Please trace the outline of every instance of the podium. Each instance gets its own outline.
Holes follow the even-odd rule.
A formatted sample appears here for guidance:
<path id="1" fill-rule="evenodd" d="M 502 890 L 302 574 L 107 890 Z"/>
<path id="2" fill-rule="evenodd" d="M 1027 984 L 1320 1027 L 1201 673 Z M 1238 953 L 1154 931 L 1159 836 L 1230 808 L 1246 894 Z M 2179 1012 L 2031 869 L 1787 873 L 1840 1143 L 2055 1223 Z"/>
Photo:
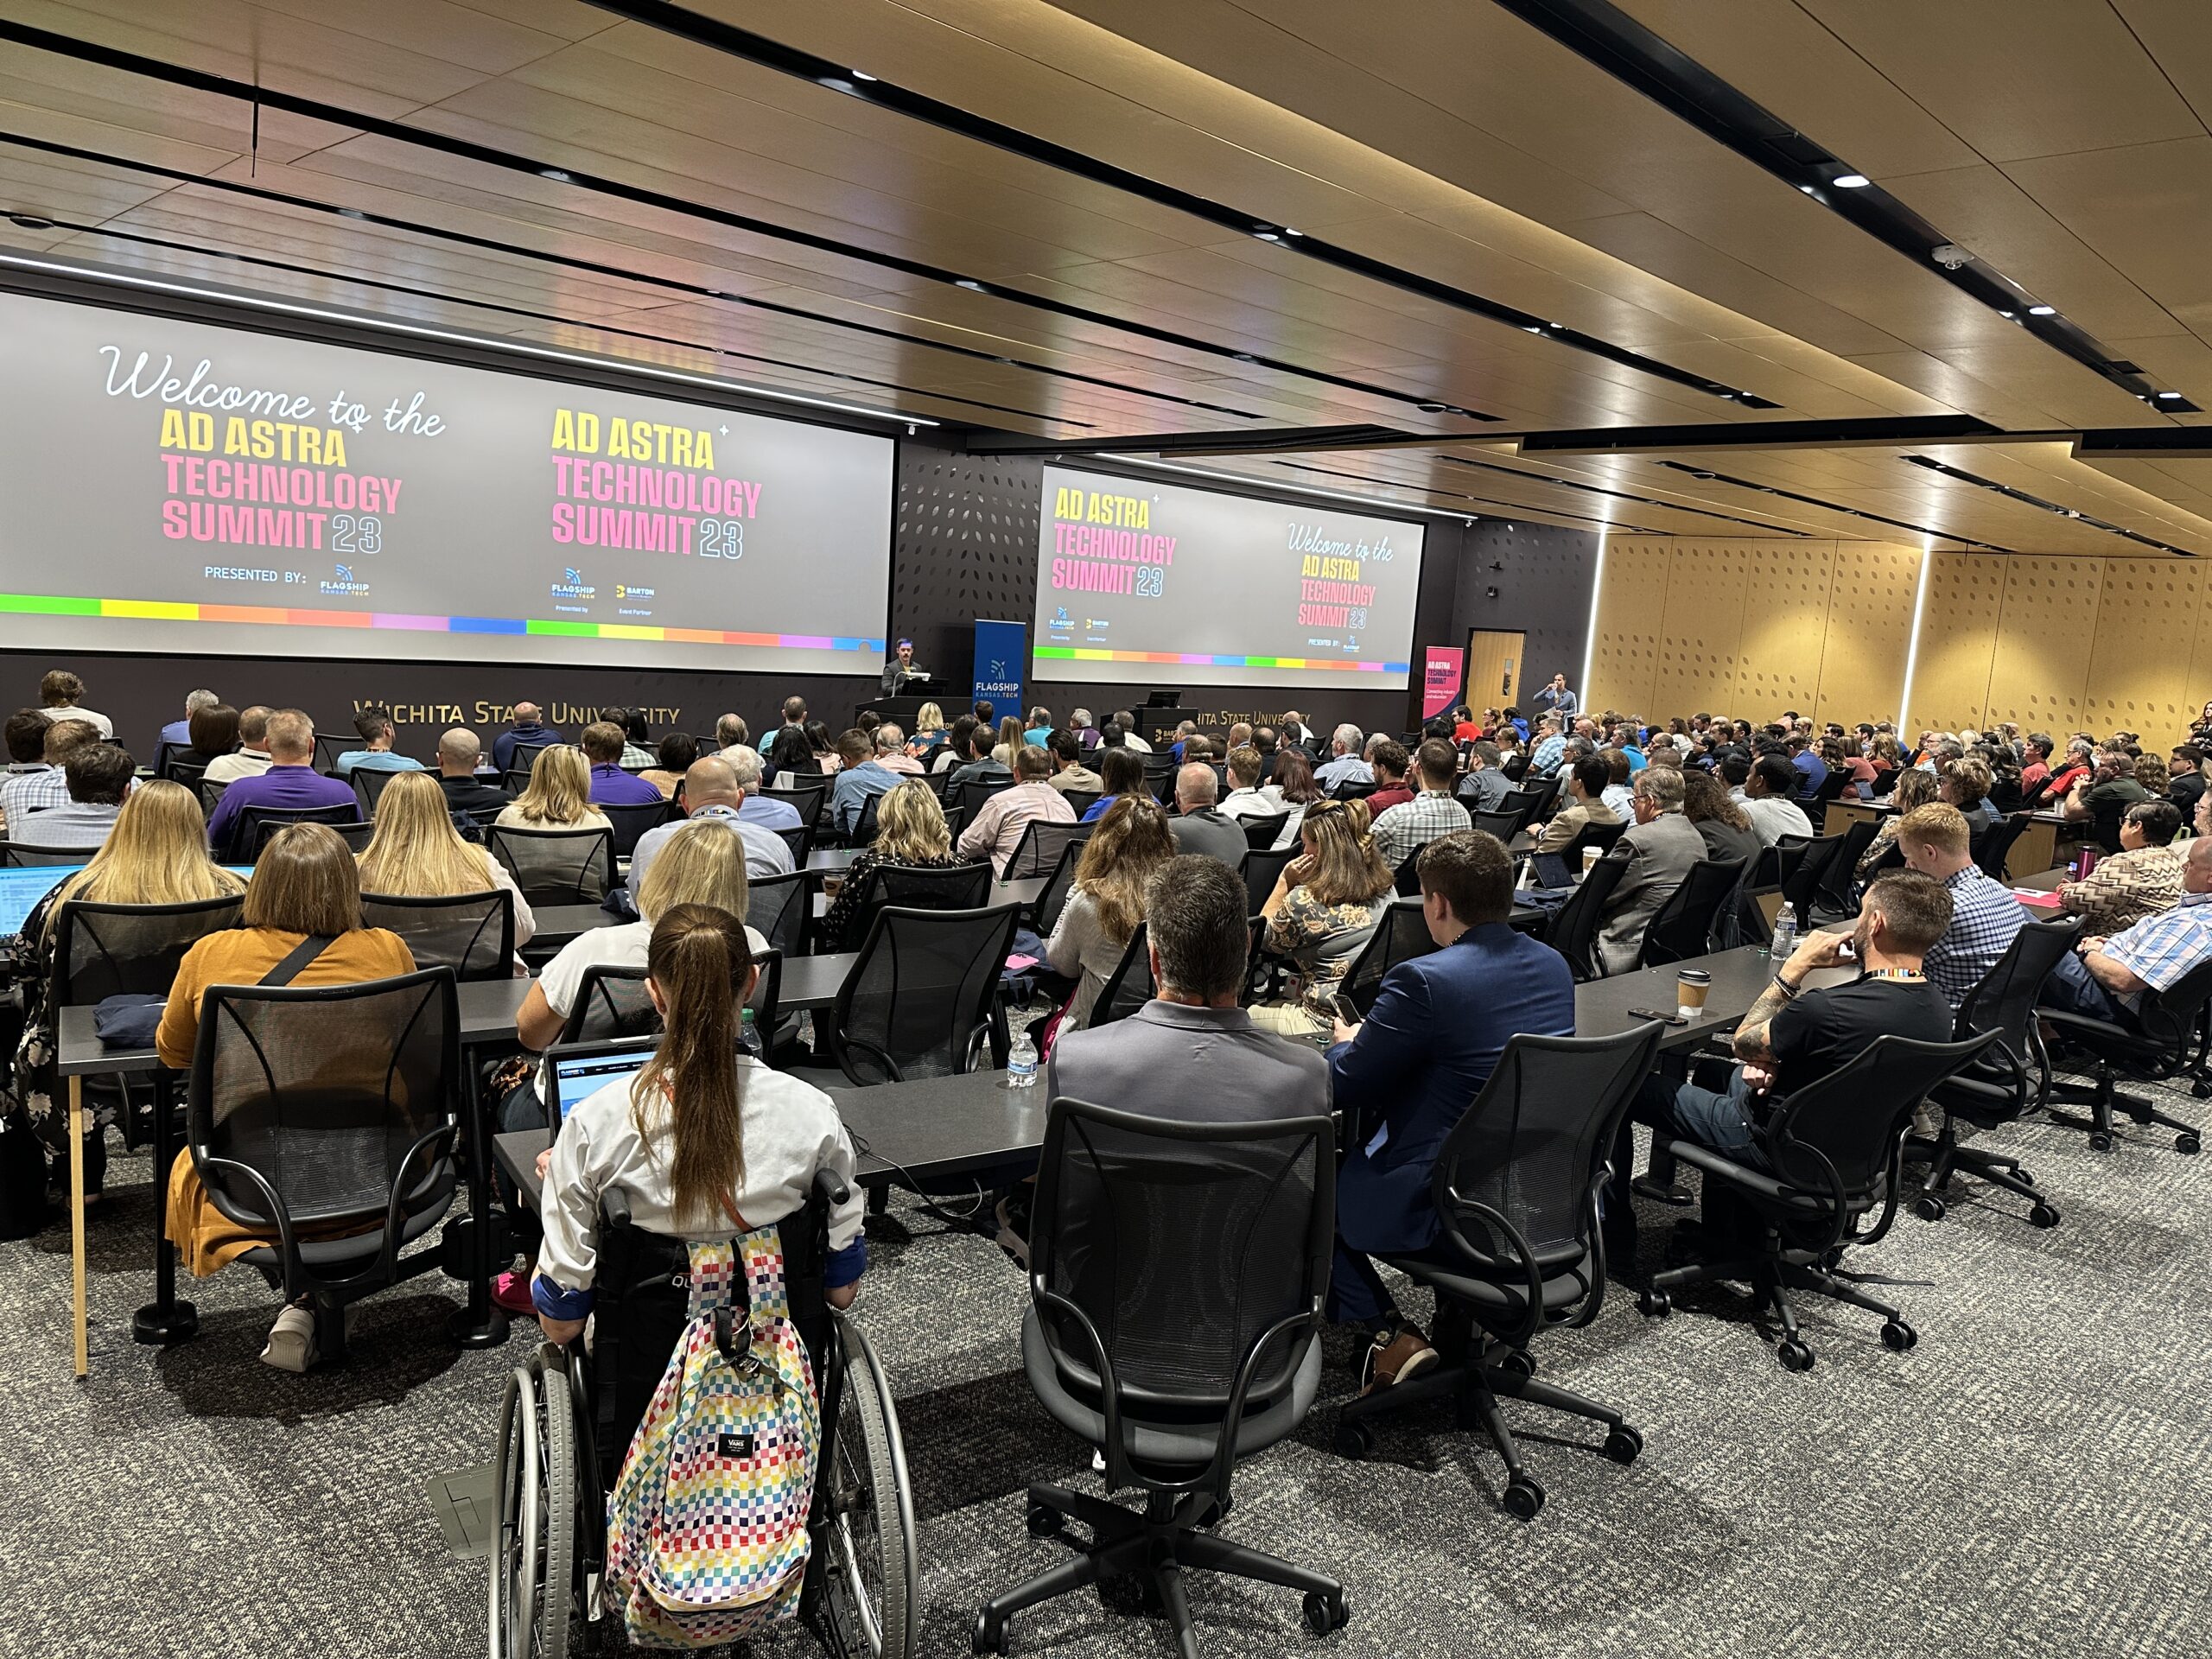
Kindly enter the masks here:
<path id="1" fill-rule="evenodd" d="M 855 720 L 861 714 L 873 712 L 882 721 L 897 723 L 911 735 L 917 714 L 924 703 L 936 701 L 936 697 L 926 696 L 899 696 L 862 702 L 855 707 Z"/>

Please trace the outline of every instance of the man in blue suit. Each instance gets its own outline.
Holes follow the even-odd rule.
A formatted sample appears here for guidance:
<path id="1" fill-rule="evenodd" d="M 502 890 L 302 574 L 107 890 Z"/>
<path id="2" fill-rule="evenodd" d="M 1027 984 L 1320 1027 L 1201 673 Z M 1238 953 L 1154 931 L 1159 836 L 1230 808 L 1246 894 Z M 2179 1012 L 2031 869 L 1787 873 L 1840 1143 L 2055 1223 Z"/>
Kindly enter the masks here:
<path id="1" fill-rule="evenodd" d="M 1508 1040 L 1516 1034 L 1573 1035 L 1575 1014 L 1573 975 L 1560 954 L 1510 927 L 1514 866 L 1502 842 L 1471 829 L 1442 836 L 1423 848 L 1417 864 L 1426 922 L 1437 950 L 1391 969 L 1363 1024 L 1339 1027 L 1329 1056 L 1335 1105 L 1347 1115 L 1346 1151 L 1338 1173 L 1336 1201 L 1337 1245 L 1329 1294 L 1331 1318 L 1372 1330 L 1365 1385 L 1370 1391 L 1417 1374 L 1436 1362 L 1437 1354 L 1421 1332 L 1402 1321 L 1369 1254 L 1415 1252 L 1431 1246 L 1440 1232 L 1430 1194 L 1431 1170 L 1446 1139 L 1489 1078 Z"/>

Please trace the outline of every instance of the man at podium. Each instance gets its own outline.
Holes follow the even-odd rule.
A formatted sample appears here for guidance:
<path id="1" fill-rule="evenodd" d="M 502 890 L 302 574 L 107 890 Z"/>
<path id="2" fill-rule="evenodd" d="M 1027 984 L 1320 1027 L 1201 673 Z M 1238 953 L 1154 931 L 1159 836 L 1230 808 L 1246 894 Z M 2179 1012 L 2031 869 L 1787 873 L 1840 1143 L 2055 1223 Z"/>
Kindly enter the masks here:
<path id="1" fill-rule="evenodd" d="M 912 641 L 902 638 L 896 644 L 894 658 L 885 665 L 881 677 L 881 695 L 887 696 L 904 695 L 909 683 L 927 683 L 931 677 L 914 665 Z"/>

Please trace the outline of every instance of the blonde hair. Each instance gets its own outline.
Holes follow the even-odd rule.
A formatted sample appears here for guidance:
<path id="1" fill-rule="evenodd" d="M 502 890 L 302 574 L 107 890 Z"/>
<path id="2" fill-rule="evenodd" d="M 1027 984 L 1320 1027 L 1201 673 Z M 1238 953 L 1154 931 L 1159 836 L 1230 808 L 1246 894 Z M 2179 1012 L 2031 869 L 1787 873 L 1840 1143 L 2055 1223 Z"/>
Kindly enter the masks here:
<path id="1" fill-rule="evenodd" d="M 950 849 L 950 836 L 940 804 L 933 790 L 921 779 L 909 778 L 886 792 L 878 801 L 878 833 L 873 849 L 880 855 L 912 861 L 921 861 L 944 857 Z"/>
<path id="2" fill-rule="evenodd" d="M 921 704 L 916 712 L 915 730 L 917 734 L 944 730 L 944 720 L 941 706 L 933 701 Z"/>
<path id="3" fill-rule="evenodd" d="M 339 935 L 361 927 L 359 880 L 353 855 L 343 838 L 327 824 L 308 822 L 287 824 L 276 830 L 263 850 L 245 893 L 241 918 L 245 926 L 306 934 Z"/>
<path id="4" fill-rule="evenodd" d="M 1367 831 L 1365 802 L 1318 801 L 1306 807 L 1300 828 L 1301 837 L 1317 861 L 1313 874 L 1303 885 L 1313 899 L 1325 906 L 1369 904 L 1393 889 L 1395 876 L 1375 849 Z"/>
<path id="5" fill-rule="evenodd" d="M 401 897 L 449 896 L 485 892 L 494 887 L 486 851 L 464 841 L 454 829 L 443 789 L 428 772 L 399 772 L 391 779 L 376 801 L 373 838 L 358 859 L 360 884 L 365 892 Z"/>
<path id="6" fill-rule="evenodd" d="M 1934 773 L 1917 768 L 1905 768 L 1898 773 L 1892 787 L 1891 799 L 1899 817 L 1937 799 L 1940 785 L 1939 781 Z"/>
<path id="7" fill-rule="evenodd" d="M 1954 805 L 1935 801 L 1913 810 L 1900 819 L 1897 833 L 1897 841 L 1956 856 L 1968 852 L 1970 843 L 1969 828 L 1961 812 Z"/>
<path id="8" fill-rule="evenodd" d="M 213 861 L 208 854 L 204 815 L 194 794 L 175 782 L 156 779 L 140 783 L 127 797 L 105 843 L 91 857 L 85 869 L 62 882 L 49 909 L 49 930 L 58 919 L 61 905 L 70 899 L 116 904 L 176 904 L 239 893 L 245 885 L 240 878 Z"/>
<path id="9" fill-rule="evenodd" d="M 589 810 L 590 770 L 582 750 L 570 745 L 553 745 L 541 750 L 533 762 L 528 785 L 514 804 L 517 813 L 527 824 L 565 829 L 581 824 Z"/>
<path id="10" fill-rule="evenodd" d="M 1117 799 L 1098 820 L 1097 827 L 1085 844 L 1076 870 L 1076 887 L 1090 895 L 1103 932 L 1115 944 L 1125 944 L 1145 914 L 1145 887 L 1154 873 L 1176 855 L 1176 847 L 1164 808 L 1141 795 L 1126 795 Z"/>
<path id="11" fill-rule="evenodd" d="M 749 890 L 743 840 L 734 830 L 713 819 L 691 820 L 677 829 L 658 849 L 635 897 L 641 918 L 652 924 L 679 906 L 703 905 L 726 911 L 741 918 L 747 915 Z"/>

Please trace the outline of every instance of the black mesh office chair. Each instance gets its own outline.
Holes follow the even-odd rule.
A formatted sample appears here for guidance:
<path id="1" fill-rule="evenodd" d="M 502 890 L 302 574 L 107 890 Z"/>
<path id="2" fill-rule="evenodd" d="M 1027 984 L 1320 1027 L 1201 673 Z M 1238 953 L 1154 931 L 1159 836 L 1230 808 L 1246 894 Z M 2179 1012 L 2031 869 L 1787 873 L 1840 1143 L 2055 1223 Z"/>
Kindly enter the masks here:
<path id="1" fill-rule="evenodd" d="M 813 821 L 808 819 L 795 828 L 784 828 L 772 831 L 784 841 L 789 852 L 794 870 L 804 873 L 812 851 L 817 826 Z"/>
<path id="2" fill-rule="evenodd" d="M 643 968 L 595 963 L 587 967 L 580 978 L 576 994 L 557 1039 L 560 1044 L 606 1041 L 657 1033 L 663 1029 L 662 1017 L 653 1005 L 646 985 L 647 973 Z"/>
<path id="3" fill-rule="evenodd" d="M 362 741 L 356 734 L 347 733 L 316 734 L 314 741 L 313 764 L 317 770 L 329 775 L 335 775 L 336 762 L 341 753 L 361 745 Z"/>
<path id="4" fill-rule="evenodd" d="M 2196 969 L 2164 992 L 2144 991 L 2133 1014 L 2133 1027 L 2048 1007 L 2038 1011 L 2062 1038 L 2088 1052 L 2095 1077 L 2092 1084 L 2054 1084 L 2049 1091 L 2050 1099 L 2090 1105 L 2088 1119 L 2053 1112 L 2053 1121 L 2088 1130 L 2089 1147 L 2100 1152 L 2111 1150 L 2116 1109 L 2142 1126 L 2155 1123 L 2176 1131 L 2175 1149 L 2188 1155 L 2202 1150 L 2199 1128 L 2157 1109 L 2148 1098 L 2120 1092 L 2116 1084 L 2122 1073 L 2158 1082 L 2177 1079 L 2190 1070 L 2191 1050 L 2200 1042 L 2200 1022 L 2212 997 L 2212 963 Z"/>
<path id="5" fill-rule="evenodd" d="M 963 821 L 971 823 L 984 804 L 993 796 L 1013 786 L 1014 779 L 1008 777 L 970 779 L 952 791 L 946 804 L 962 813 Z"/>
<path id="6" fill-rule="evenodd" d="M 985 861 L 947 867 L 908 868 L 879 863 L 871 868 L 845 938 L 864 938 L 875 913 L 889 906 L 918 910 L 969 911 L 983 908 L 992 901 L 993 868 Z"/>
<path id="7" fill-rule="evenodd" d="M 1438 948 L 1427 926 L 1421 899 L 1417 895 L 1395 899 L 1383 912 L 1341 983 L 1341 994 L 1352 1002 L 1363 1017 L 1370 1011 L 1389 970 L 1402 963 L 1431 953 Z"/>
<path id="8" fill-rule="evenodd" d="M 353 789 L 358 804 L 358 817 L 363 820 L 372 820 L 376 804 L 383 791 L 404 768 L 372 767 L 357 766 L 346 779 Z"/>
<path id="9" fill-rule="evenodd" d="M 1516 834 L 1535 819 L 1547 798 L 1546 792 L 1540 788 L 1510 790 L 1499 799 L 1495 811 L 1512 814 L 1516 820 Z"/>
<path id="10" fill-rule="evenodd" d="M 1026 826 L 1003 873 L 1003 880 L 1010 880 L 1043 878 L 1052 874 L 1065 848 L 1079 847 L 1089 839 L 1096 824 L 1033 819 Z"/>
<path id="11" fill-rule="evenodd" d="M 344 1357 L 344 1306 L 371 1293 L 441 1266 L 440 1250 L 399 1254 L 445 1216 L 457 1185 L 455 1106 L 461 1079 L 456 984 L 450 969 L 433 968 L 395 978 L 327 987 L 212 987 L 204 993 L 186 1104 L 188 1153 L 211 1204 L 233 1224 L 276 1238 L 239 1258 L 280 1278 L 286 1303 L 312 1299 L 315 1345 L 325 1361 Z"/>
<path id="12" fill-rule="evenodd" d="M 873 845 L 880 832 L 880 807 L 886 791 L 866 795 L 847 839 L 851 846 L 857 848 L 866 848 Z"/>
<path id="13" fill-rule="evenodd" d="M 1271 849 L 1248 850 L 1243 873 L 1248 892 L 1248 915 L 1257 916 L 1273 892 L 1284 868 L 1300 855 L 1300 849 L 1294 846 L 1279 851 Z"/>
<path id="14" fill-rule="evenodd" d="M 526 785 L 528 775 L 535 765 L 537 756 L 546 749 L 561 746 L 556 741 L 549 741 L 524 744 L 518 743 L 511 752 L 506 771 L 511 776 L 518 772 L 522 775 Z M 719 746 L 709 746 L 702 749 L 702 753 L 716 752 Z"/>
<path id="15" fill-rule="evenodd" d="M 1605 1424 L 1605 1455 L 1626 1465 L 1642 1451 L 1642 1436 L 1618 1410 L 1535 1376 L 1529 1344 L 1546 1328 L 1588 1325 L 1601 1308 L 1607 1275 L 1598 1203 L 1613 1172 L 1607 1158 L 1631 1100 L 1652 1065 L 1662 1027 L 1649 1021 L 1618 1034 L 1585 1039 L 1514 1035 L 1488 1080 L 1446 1138 L 1433 1167 L 1429 1188 L 1441 1231 L 1429 1249 L 1382 1259 L 1436 1292 L 1438 1368 L 1349 1402 L 1340 1410 L 1334 1443 L 1340 1454 L 1360 1459 L 1374 1448 L 1373 1416 L 1433 1398 L 1451 1398 L 1486 1428 L 1510 1474 L 1503 1501 L 1509 1514 L 1531 1521 L 1544 1505 L 1543 1488 L 1523 1471 L 1517 1446 L 1497 1406 L 1499 1394 Z"/>
<path id="16" fill-rule="evenodd" d="M 595 905 L 602 902 L 615 874 L 614 833 L 608 828 L 542 829 L 495 824 L 486 831 L 486 848 L 509 870 L 525 901 L 532 905 Z"/>
<path id="17" fill-rule="evenodd" d="M 1146 925 L 1141 921 L 1135 927 L 1117 965 L 1104 982 L 1093 1005 L 1087 1024 L 1093 1027 L 1126 1017 L 1153 999 L 1156 989 L 1151 971 Z"/>
<path id="18" fill-rule="evenodd" d="M 194 788 L 202 806 L 203 817 L 211 819 L 220 803 L 224 793 L 229 785 L 227 781 L 219 782 L 208 780 L 203 777 Z"/>
<path id="19" fill-rule="evenodd" d="M 2024 831 L 2031 819 L 2024 812 L 2009 815 L 2001 819 L 1980 837 L 1974 849 L 1974 861 L 1984 873 L 1998 881 L 2005 880 L 2005 868 L 2012 846 Z"/>
<path id="20" fill-rule="evenodd" d="M 1764 1171 L 1694 1142 L 1670 1140 L 1666 1150 L 1704 1172 L 1707 1236 L 1760 1235 L 1745 1254 L 1697 1262 L 1656 1274 L 1637 1304 L 1648 1317 L 1666 1317 L 1676 1289 L 1716 1281 L 1745 1281 L 1764 1301 L 1783 1332 L 1777 1357 L 1787 1370 L 1808 1370 L 1816 1357 L 1802 1338 L 1785 1290 L 1808 1290 L 1882 1315 L 1884 1344 L 1900 1352 L 1916 1344 L 1916 1333 L 1895 1307 L 1870 1297 L 1828 1265 L 1847 1248 L 1875 1243 L 1889 1231 L 1898 1201 L 1902 1141 L 1915 1106 L 1946 1079 L 1974 1063 L 1999 1040 L 1993 1033 L 1961 1042 L 1938 1044 L 1883 1035 L 1845 1065 L 1779 1103 L 1754 1139 L 1769 1167 Z M 1879 1216 L 1866 1231 L 1859 1224 L 1878 1208 Z"/>
<path id="21" fill-rule="evenodd" d="M 98 849 L 93 848 L 70 849 L 43 846 L 24 842 L 0 842 L 0 868 L 54 868 L 79 867 L 87 864 Z"/>
<path id="22" fill-rule="evenodd" d="M 295 823 L 319 823 L 327 824 L 345 834 L 347 830 L 365 827 L 355 802 L 322 807 L 287 809 L 257 805 L 243 805 L 232 823 L 226 853 L 231 861 L 255 862 L 276 830 Z M 356 853 L 365 849 L 365 838 L 357 846 L 348 838 Z"/>
<path id="23" fill-rule="evenodd" d="M 1626 858 L 1610 855 L 1598 860 L 1569 896 L 1553 913 L 1543 932 L 1544 942 L 1564 956 L 1578 983 L 1603 976 L 1595 958 L 1594 945 L 1605 908 L 1627 868 Z"/>
<path id="24" fill-rule="evenodd" d="M 1942 1109 L 1943 1122 L 1935 1137 L 1907 1135 L 1904 1160 L 1929 1166 L 1914 1212 L 1925 1221 L 1941 1220 L 1948 1208 L 1942 1197 L 1955 1170 L 1967 1169 L 1992 1184 L 2033 1200 L 2029 1220 L 2037 1227 L 2055 1227 L 2062 1217 L 2037 1188 L 2018 1160 L 1993 1152 L 1979 1141 L 1962 1146 L 1956 1136 L 1960 1122 L 1986 1132 L 2022 1118 L 2044 1105 L 2050 1087 L 2050 1065 L 2041 1035 L 2036 1001 L 2052 971 L 2079 936 L 2079 920 L 2069 918 L 2025 925 L 1959 1007 L 1956 1035 L 1961 1039 L 1993 1033 L 1998 1042 L 1975 1066 L 1952 1077 L 1929 1095 L 1930 1103 Z"/>
<path id="25" fill-rule="evenodd" d="M 1290 815 L 1287 811 L 1279 814 L 1245 817 L 1239 820 L 1246 836 L 1248 847 L 1255 853 L 1272 849 L 1289 821 Z"/>
<path id="26" fill-rule="evenodd" d="M 1063 849 L 1036 906 L 1034 927 L 1040 937 L 1049 939 L 1056 930 L 1073 885 L 1084 850 L 1084 842 L 1073 842 Z"/>
<path id="27" fill-rule="evenodd" d="M 764 798 L 785 802 L 798 811 L 802 824 L 810 826 L 819 823 L 830 791 L 828 785 L 816 785 L 796 784 L 791 788 L 783 789 L 764 786 L 758 792 Z"/>
<path id="28" fill-rule="evenodd" d="M 1332 786 L 1329 791 L 1329 798 L 1344 802 L 1364 799 L 1375 793 L 1377 786 L 1372 780 L 1360 782 L 1346 778 Z"/>
<path id="29" fill-rule="evenodd" d="M 614 855 L 624 858 L 633 853 L 638 842 L 647 830 L 682 817 L 681 811 L 667 800 L 645 803 L 599 803 L 594 808 L 607 818 L 613 833 Z"/>
<path id="30" fill-rule="evenodd" d="M 1828 863 L 1827 869 L 1814 896 L 1813 909 L 1815 921 L 1825 916 L 1840 918 L 1857 914 L 1859 884 L 1856 868 L 1878 832 L 1878 826 L 1872 818 L 1856 816 L 1843 834 L 1841 849 Z"/>
<path id="31" fill-rule="evenodd" d="M 929 910 L 892 906 L 876 912 L 855 961 L 839 988 L 823 1034 L 830 1054 L 854 1085 L 950 1075 L 973 1071 L 988 1039 L 995 1058 L 1004 1044 L 994 1021 L 997 984 L 1020 918 L 1020 906 L 1006 905 L 970 910 Z"/>
<path id="32" fill-rule="evenodd" d="M 196 794 L 204 777 L 208 762 L 187 760 L 174 753 L 166 753 L 157 760 L 154 769 L 156 775 L 178 784 Z"/>
<path id="33" fill-rule="evenodd" d="M 1523 821 L 1520 812 L 1503 810 L 1489 810 L 1472 809 L 1470 813 L 1472 827 L 1477 830 L 1493 836 L 1502 842 L 1510 842 L 1514 836 L 1519 832 Z"/>
<path id="34" fill-rule="evenodd" d="M 1077 1555 L 986 1604 L 972 1634 L 976 1653 L 1003 1653 L 1011 1616 L 1105 1577 L 1136 1574 L 1154 1595 L 1182 1654 L 1197 1653 L 1183 1574 L 1192 1568 L 1223 1573 L 1302 1591 L 1308 1628 L 1324 1635 L 1347 1622 L 1344 1591 L 1336 1580 L 1218 1536 L 1236 1464 L 1292 1435 L 1310 1409 L 1319 1386 L 1322 1297 L 1332 1246 L 1334 1146 L 1328 1117 L 1229 1123 L 1167 1122 L 1061 1098 L 1051 1105 L 1030 1230 L 1031 1304 L 1021 1329 L 1025 1371 L 1049 1415 L 1103 1454 L 1106 1490 L 1140 1489 L 1142 1512 L 1048 1483 L 1028 1488 L 1027 1523 L 1032 1537 L 1052 1537 L 1072 1517 L 1090 1534 Z"/>
<path id="35" fill-rule="evenodd" d="M 1710 953 L 1725 909 L 1736 903 L 1746 868 L 1745 860 L 1706 860 L 1694 862 L 1649 923 L 1641 949 L 1638 966 L 1661 965 Z"/>
<path id="36" fill-rule="evenodd" d="M 1062 791 L 1077 821 L 1081 823 L 1090 808 L 1103 798 L 1103 791 L 1071 789 Z"/>
<path id="37" fill-rule="evenodd" d="M 1571 872 L 1580 870 L 1584 850 L 1593 846 L 1603 855 L 1611 851 L 1630 826 L 1627 821 L 1617 821 L 1611 823 L 1586 822 L 1559 850 Z"/>
<path id="38" fill-rule="evenodd" d="M 747 892 L 747 923 L 775 949 L 787 957 L 804 954 L 812 927 L 811 887 L 804 868 L 785 874 L 750 879 Z"/>
<path id="39" fill-rule="evenodd" d="M 1801 931 L 1812 929 L 1816 902 L 1837 860 L 1844 851 L 1847 837 L 1840 833 L 1834 836 L 1818 837 L 1804 843 L 1796 867 L 1780 884 L 1781 895 L 1795 912 Z"/>
<path id="40" fill-rule="evenodd" d="M 513 974 L 514 929 L 512 896 L 502 888 L 469 894 L 429 897 L 362 894 L 363 925 L 389 930 L 405 940 L 418 968 L 447 966 L 460 981 L 509 979 Z"/>
<path id="41" fill-rule="evenodd" d="M 2123 850 L 2120 838 L 2121 823 L 2130 803 L 2114 799 L 2103 799 L 2091 802 L 2091 831 L 2095 843 L 2105 855 L 2113 855 Z"/>

